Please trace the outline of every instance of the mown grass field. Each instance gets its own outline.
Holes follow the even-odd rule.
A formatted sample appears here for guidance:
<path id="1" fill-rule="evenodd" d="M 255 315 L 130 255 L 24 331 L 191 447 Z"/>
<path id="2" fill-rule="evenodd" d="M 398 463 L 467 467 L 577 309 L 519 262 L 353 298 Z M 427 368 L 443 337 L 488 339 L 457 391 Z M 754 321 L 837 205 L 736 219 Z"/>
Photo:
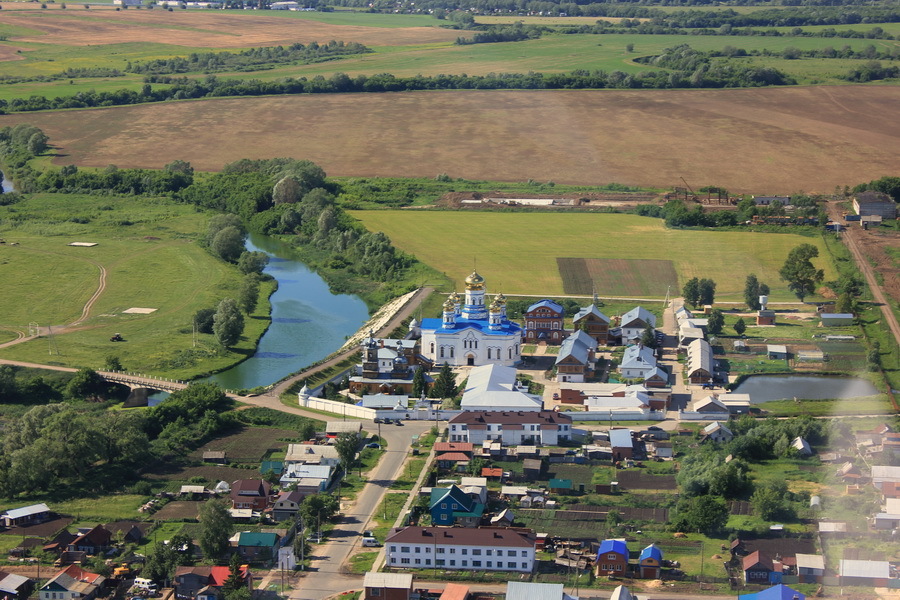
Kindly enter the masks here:
<path id="1" fill-rule="evenodd" d="M 267 321 L 268 302 L 261 302 L 254 319 L 248 319 L 243 341 L 231 352 L 219 351 L 209 335 L 203 335 L 199 348 L 192 348 L 191 321 L 193 313 L 236 293 L 240 276 L 238 270 L 214 258 L 194 241 L 205 231 L 208 214 L 167 200 L 78 195 L 35 194 L 22 203 L 0 208 L 0 236 L 8 243 L 0 247 L 0 262 L 5 272 L 16 275 L 4 278 L 4 293 L 0 299 L 1 330 L 26 332 L 29 323 L 53 327 L 57 334 L 1 349 L 0 358 L 81 367 L 102 368 L 105 356 L 117 355 L 127 370 L 185 378 L 210 369 L 231 364 L 253 348 Z M 60 328 L 81 319 L 85 304 L 101 286 L 101 266 L 105 271 L 105 287 L 87 314 L 87 318 L 64 333 Z M 152 314 L 125 314 L 124 310 L 135 307 L 157 309 Z M 67 246 L 71 242 L 97 242 L 93 248 Z M 109 337 L 118 332 L 127 340 L 123 343 L 110 342 Z M 268 297 L 268 285 L 261 295 Z"/>
<path id="2" fill-rule="evenodd" d="M 794 299 L 777 274 L 791 248 L 803 243 L 811 243 L 824 250 L 822 239 L 791 234 L 674 230 L 665 228 L 662 220 L 631 215 L 604 214 L 423 212 L 411 211 L 353 211 L 369 230 L 385 232 L 397 247 L 412 254 L 437 270 L 445 273 L 459 285 L 471 271 L 473 259 L 477 259 L 477 269 L 486 279 L 489 292 L 563 294 L 563 286 L 556 261 L 558 256 L 613 259 L 672 259 L 680 284 L 693 277 L 707 277 L 717 282 L 717 300 L 741 301 L 746 274 L 754 273 L 772 288 L 771 299 L 785 301 Z M 826 270 L 826 280 L 835 278 L 834 268 L 821 258 L 817 265 Z M 598 289 L 600 296 L 607 295 L 606 290 Z M 666 295 L 663 289 L 656 297 Z"/>

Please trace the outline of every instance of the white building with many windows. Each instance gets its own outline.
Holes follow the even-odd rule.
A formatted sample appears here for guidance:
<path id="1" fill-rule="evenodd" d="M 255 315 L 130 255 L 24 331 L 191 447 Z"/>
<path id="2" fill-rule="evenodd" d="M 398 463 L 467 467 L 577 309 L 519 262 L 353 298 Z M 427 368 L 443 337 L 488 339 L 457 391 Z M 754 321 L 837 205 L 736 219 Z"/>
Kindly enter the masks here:
<path id="1" fill-rule="evenodd" d="M 394 530 L 387 538 L 385 544 L 387 566 L 394 568 L 432 568 L 468 570 L 531 572 L 535 564 L 535 534 L 507 529 L 480 528 L 406 527 Z"/>
<path id="2" fill-rule="evenodd" d="M 554 411 L 508 411 L 498 412 L 476 411 L 467 411 L 454 416 L 449 422 L 449 442 L 468 442 L 478 446 L 487 441 L 498 441 L 507 446 L 522 445 L 556 445 L 561 441 L 570 440 L 572 435 L 572 418 L 567 414 Z"/>
<path id="3" fill-rule="evenodd" d="M 488 308 L 485 302 L 485 280 L 476 271 L 465 279 L 466 287 L 464 304 L 454 291 L 444 304 L 442 318 L 425 318 L 419 327 L 421 335 L 421 354 L 437 365 L 449 364 L 453 366 L 477 366 L 491 364 L 513 366 L 521 360 L 522 327 L 507 318 L 505 296 L 498 294 Z"/>

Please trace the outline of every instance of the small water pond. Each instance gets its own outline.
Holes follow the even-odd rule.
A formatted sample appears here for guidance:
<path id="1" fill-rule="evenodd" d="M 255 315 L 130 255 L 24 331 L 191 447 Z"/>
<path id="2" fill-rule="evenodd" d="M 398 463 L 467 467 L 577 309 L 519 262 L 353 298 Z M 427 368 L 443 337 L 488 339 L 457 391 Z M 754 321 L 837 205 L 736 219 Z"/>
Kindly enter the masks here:
<path id="1" fill-rule="evenodd" d="M 768 401 L 797 398 L 813 400 L 822 399 L 842 399 L 875 395 L 880 393 L 871 382 L 860 378 L 823 375 L 755 375 L 747 378 L 732 391 L 736 393 L 745 393 L 750 395 L 751 403 L 755 404 Z"/>

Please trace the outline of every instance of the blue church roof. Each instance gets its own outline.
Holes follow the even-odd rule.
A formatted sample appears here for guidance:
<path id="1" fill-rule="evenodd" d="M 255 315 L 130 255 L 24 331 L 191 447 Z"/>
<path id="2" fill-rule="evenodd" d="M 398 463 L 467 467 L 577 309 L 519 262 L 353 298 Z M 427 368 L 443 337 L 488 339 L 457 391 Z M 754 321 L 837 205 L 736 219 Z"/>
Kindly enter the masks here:
<path id="1" fill-rule="evenodd" d="M 653 544 L 651 544 L 643 549 L 639 557 L 639 562 L 649 558 L 658 561 L 662 561 L 662 553 L 660 549 Z"/>
<path id="2" fill-rule="evenodd" d="M 500 328 L 495 330 L 489 327 L 489 320 L 473 319 L 467 319 L 463 317 L 457 317 L 454 328 L 444 328 L 442 318 L 424 318 L 419 328 L 423 331 L 428 330 L 433 330 L 437 333 L 457 333 L 467 328 L 475 329 L 486 335 L 500 335 L 507 336 L 513 334 L 521 334 L 521 328 L 518 324 L 508 321 L 502 322 Z"/>
<path id="3" fill-rule="evenodd" d="M 561 305 L 553 301 L 548 299 L 544 299 L 535 303 L 528 307 L 526 312 L 530 312 L 536 309 L 541 307 L 545 307 L 549 308 L 554 311 L 559 313 L 564 314 L 564 310 Z"/>
<path id="4" fill-rule="evenodd" d="M 612 552 L 620 554 L 627 558 L 629 554 L 626 543 L 620 540 L 611 540 L 607 539 L 602 541 L 597 554 L 598 560 L 602 554 Z"/>
<path id="5" fill-rule="evenodd" d="M 754 594 L 743 595 L 741 600 L 805 600 L 805 595 L 783 584 L 780 584 Z"/>

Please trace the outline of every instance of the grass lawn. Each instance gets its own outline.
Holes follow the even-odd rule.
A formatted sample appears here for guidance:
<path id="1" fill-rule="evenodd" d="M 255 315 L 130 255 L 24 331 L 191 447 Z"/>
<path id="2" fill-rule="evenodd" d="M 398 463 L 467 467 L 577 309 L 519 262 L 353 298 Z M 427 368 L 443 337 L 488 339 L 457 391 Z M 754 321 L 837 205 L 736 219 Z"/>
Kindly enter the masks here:
<path id="1" fill-rule="evenodd" d="M 777 274 L 791 248 L 803 243 L 810 243 L 824 250 L 822 239 L 791 234 L 666 229 L 662 220 L 634 215 L 581 213 L 501 213 L 390 211 L 353 211 L 369 230 L 386 232 L 396 246 L 452 278 L 458 287 L 471 270 L 471 248 L 481 247 L 485 239 L 491 239 L 490 250 L 479 255 L 478 272 L 486 278 L 490 292 L 563 295 L 563 284 L 556 262 L 556 257 L 672 259 L 680 283 L 696 276 L 710 278 L 717 282 L 717 300 L 741 301 L 746 274 L 754 273 L 772 288 L 770 298 L 774 301 L 795 300 Z M 533 232 L 538 227 L 546 236 L 542 239 L 553 240 L 550 251 L 535 252 Z M 825 270 L 825 280 L 834 279 L 836 275 L 831 264 L 820 258 L 816 265 Z M 612 234 L 628 243 L 608 243 Z M 662 288 L 656 296 L 665 297 L 666 290 Z M 597 240 L 596 244 L 586 244 L 584 240 Z"/>
<path id="2" fill-rule="evenodd" d="M 804 400 L 797 402 L 786 400 L 769 401 L 754 405 L 757 407 L 768 412 L 771 416 L 780 417 L 808 415 L 815 417 L 824 417 L 838 415 L 863 415 L 882 414 L 889 415 L 894 414 L 893 408 L 885 395 L 870 397 L 860 397 L 844 400 Z"/>
<path id="3" fill-rule="evenodd" d="M 53 511 L 62 514 L 70 515 L 76 518 L 76 522 L 83 521 L 107 522 L 121 520 L 137 519 L 142 516 L 137 510 L 147 498 L 143 496 L 132 494 L 116 494 L 94 498 L 82 498 L 57 502 L 49 498 L 44 500 Z M 12 508 L 11 504 L 2 508 Z"/>
<path id="4" fill-rule="evenodd" d="M 364 574 L 371 569 L 378 555 L 378 551 L 369 551 L 365 552 L 360 552 L 355 554 L 350 557 L 350 572 L 357 575 Z"/>
<path id="5" fill-rule="evenodd" d="M 419 475 L 426 463 L 427 456 L 418 456 L 416 457 L 410 457 L 407 462 L 402 474 L 395 480 L 390 489 L 395 490 L 412 490 Z"/>
<path id="6" fill-rule="evenodd" d="M 56 328 L 81 318 L 84 306 L 101 285 L 101 268 L 105 274 L 105 286 L 79 329 L 49 338 L 44 337 L 0 351 L 3 358 L 78 367 L 102 368 L 106 356 L 117 355 L 126 370 L 176 378 L 187 378 L 232 364 L 251 351 L 268 323 L 270 283 L 262 285 L 259 306 L 247 323 L 241 342 L 231 351 L 221 351 L 211 335 L 201 335 L 200 344 L 192 348 L 191 317 L 199 309 L 213 306 L 225 296 L 235 294 L 240 280 L 239 270 L 211 256 L 194 241 L 204 232 L 210 214 L 163 199 L 105 196 L 36 194 L 21 203 L 0 208 L 0 236 L 6 239 L 0 259 L 17 276 L 6 281 L 0 307 L 6 327 L 21 328 L 31 322 Z M 124 310 L 134 307 L 156 309 L 151 314 L 125 314 Z M 109 343 L 110 336 L 118 331 L 127 340 L 123 343 Z M 70 247 L 69 242 L 97 242 L 96 247 Z"/>
<path id="7" fill-rule="evenodd" d="M 368 529 L 372 531 L 379 543 L 384 543 L 385 540 L 404 505 L 409 495 L 402 493 L 387 493 L 384 497 L 382 503 L 378 505 L 373 513 Z"/>

